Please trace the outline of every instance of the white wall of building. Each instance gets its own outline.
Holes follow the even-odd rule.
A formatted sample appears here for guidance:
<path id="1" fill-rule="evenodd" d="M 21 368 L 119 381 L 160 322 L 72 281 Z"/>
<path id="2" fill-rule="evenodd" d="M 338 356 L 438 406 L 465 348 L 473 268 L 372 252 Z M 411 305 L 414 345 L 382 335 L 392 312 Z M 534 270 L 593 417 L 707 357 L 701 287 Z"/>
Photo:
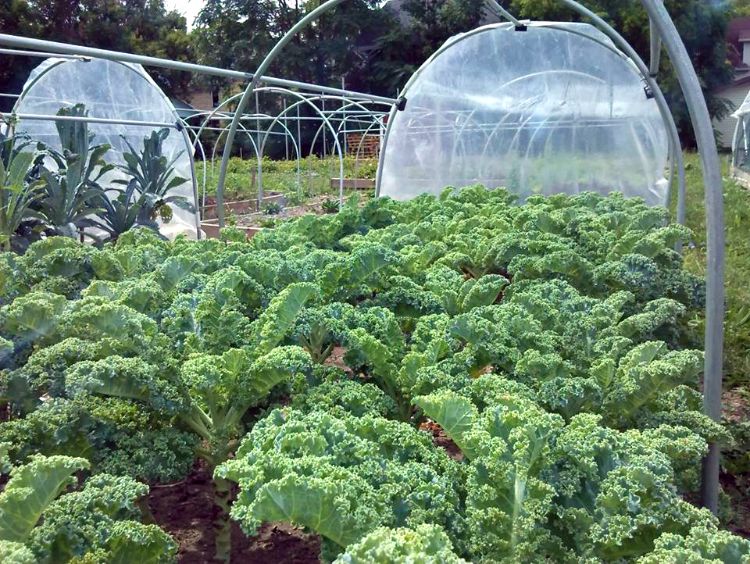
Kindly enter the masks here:
<path id="1" fill-rule="evenodd" d="M 713 125 L 719 134 L 718 141 L 720 146 L 730 150 L 737 121 L 737 119 L 729 115 L 722 120 L 714 120 Z M 730 101 L 736 109 L 740 107 L 750 91 L 750 84 L 743 84 L 736 86 L 732 86 L 717 93 L 717 95 Z"/>

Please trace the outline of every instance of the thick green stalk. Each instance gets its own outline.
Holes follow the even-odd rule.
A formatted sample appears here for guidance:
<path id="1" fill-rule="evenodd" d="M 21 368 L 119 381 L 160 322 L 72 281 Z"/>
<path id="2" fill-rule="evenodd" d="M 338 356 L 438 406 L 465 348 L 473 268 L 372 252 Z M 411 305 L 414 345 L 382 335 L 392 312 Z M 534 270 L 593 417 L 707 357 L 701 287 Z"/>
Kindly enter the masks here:
<path id="1" fill-rule="evenodd" d="M 216 558 L 224 562 L 229 562 L 231 553 L 231 524 L 229 516 L 230 505 L 231 487 L 230 482 L 224 479 L 214 477 L 213 481 L 214 493 L 214 502 L 219 510 L 214 522 Z"/>
<path id="2" fill-rule="evenodd" d="M 207 441 L 211 441 L 213 435 L 200 416 L 200 414 L 194 409 L 189 413 L 181 416 L 180 418 L 189 428 L 203 439 Z"/>

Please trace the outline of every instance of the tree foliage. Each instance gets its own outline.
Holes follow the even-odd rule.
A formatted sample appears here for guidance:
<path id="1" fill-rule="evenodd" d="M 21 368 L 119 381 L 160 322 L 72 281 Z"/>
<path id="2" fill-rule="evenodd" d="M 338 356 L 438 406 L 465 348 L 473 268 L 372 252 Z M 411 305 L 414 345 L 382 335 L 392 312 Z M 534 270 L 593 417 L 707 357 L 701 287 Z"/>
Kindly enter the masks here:
<path id="1" fill-rule="evenodd" d="M 193 50 L 185 18 L 175 11 L 167 11 L 163 0 L 44 0 L 40 1 L 18 0 L 0 0 L 0 29 L 5 33 L 100 48 L 187 61 L 193 59 Z M 20 92 L 30 72 L 41 60 L 35 57 L 3 56 L 0 60 L 0 81 L 5 92 Z M 187 92 L 191 79 L 190 74 L 162 69 L 148 69 L 158 84 L 170 95 L 181 95 Z M 6 108 L 13 100 L 0 98 L 0 108 Z"/>

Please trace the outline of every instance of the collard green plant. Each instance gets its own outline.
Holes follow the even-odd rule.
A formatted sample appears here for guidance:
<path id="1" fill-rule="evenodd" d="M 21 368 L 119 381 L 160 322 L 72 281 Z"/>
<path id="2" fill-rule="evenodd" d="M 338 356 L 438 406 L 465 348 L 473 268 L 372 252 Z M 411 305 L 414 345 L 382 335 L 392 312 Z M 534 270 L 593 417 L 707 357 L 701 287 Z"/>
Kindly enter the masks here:
<path id="1" fill-rule="evenodd" d="M 47 154 L 57 168 L 54 170 L 44 168 L 41 174 L 44 184 L 43 193 L 37 204 L 38 210 L 45 221 L 57 234 L 72 237 L 76 236 L 78 230 L 97 225 L 93 217 L 97 212 L 103 189 L 98 181 L 114 167 L 103 160 L 110 147 L 106 144 L 93 145 L 94 134 L 89 132 L 87 123 L 83 121 L 65 120 L 56 120 L 55 124 L 58 131 L 62 152 L 47 148 Z M 70 108 L 61 108 L 57 114 L 62 117 L 83 118 L 89 115 L 84 105 L 78 104 Z"/>
<path id="2" fill-rule="evenodd" d="M 171 194 L 172 190 L 188 181 L 184 178 L 175 175 L 175 164 L 183 152 L 178 153 L 170 161 L 163 153 L 163 144 L 171 132 L 168 128 L 163 128 L 144 138 L 142 150 L 138 151 L 123 137 L 130 151 L 123 153 L 126 165 L 117 167 L 131 178 L 127 180 L 114 180 L 115 183 L 125 185 L 128 192 L 137 192 L 139 201 L 138 223 L 142 225 L 153 224 L 158 217 L 167 222 L 172 218 L 170 204 L 189 211 L 194 212 L 192 204 L 183 196 Z"/>

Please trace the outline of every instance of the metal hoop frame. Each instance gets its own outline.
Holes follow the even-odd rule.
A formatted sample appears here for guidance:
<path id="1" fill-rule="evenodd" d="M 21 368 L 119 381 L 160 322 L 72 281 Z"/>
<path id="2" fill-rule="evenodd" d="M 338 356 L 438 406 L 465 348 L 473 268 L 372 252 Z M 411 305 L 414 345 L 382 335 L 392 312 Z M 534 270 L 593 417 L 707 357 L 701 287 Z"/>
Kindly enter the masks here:
<path id="1" fill-rule="evenodd" d="M 646 82 L 652 89 L 663 112 L 667 112 L 666 103 L 655 79 L 660 63 L 662 45 L 669 56 L 687 103 L 701 160 L 705 191 L 707 247 L 707 290 L 704 380 L 703 385 L 705 413 L 715 420 L 720 420 L 721 411 L 724 298 L 724 217 L 721 168 L 711 121 L 699 80 L 683 42 L 662 0 L 639 0 L 649 16 L 651 49 L 648 67 L 636 54 L 632 48 L 611 26 L 575 0 L 558 0 L 564 5 L 581 14 L 607 35 L 623 53 L 631 59 Z M 294 35 L 345 0 L 327 0 L 305 16 L 279 40 L 253 74 L 147 57 L 0 34 L 0 44 L 16 48 L 34 49 L 72 55 L 95 57 L 227 77 L 250 81 L 242 95 L 227 132 L 227 139 L 222 157 L 217 194 L 219 224 L 224 225 L 223 190 L 232 145 L 246 106 L 261 81 L 286 87 L 309 89 L 310 85 L 262 76 Z M 711 444 L 703 465 L 702 503 L 716 514 L 718 510 L 719 445 Z M 683 221 L 685 208 L 684 169 L 672 119 L 664 113 L 663 117 L 667 123 L 674 156 L 673 166 L 678 170 L 678 220 Z M 396 100 L 317 86 L 313 91 L 339 94 L 357 99 L 375 99 L 393 104 L 381 145 L 381 160 L 384 153 L 396 108 Z M 524 26 L 531 22 L 520 22 L 494 0 L 486 0 L 490 8 L 516 26 Z M 187 146 L 191 146 L 186 130 L 181 127 Z M 194 194 L 197 200 L 197 186 L 193 177 Z M 378 186 L 382 167 L 378 167 Z"/>
<path id="2" fill-rule="evenodd" d="M 162 126 L 176 129 L 181 136 L 185 147 L 185 151 L 189 159 L 191 170 L 190 179 L 192 186 L 193 198 L 197 205 L 198 199 L 198 188 L 195 173 L 194 151 L 188 135 L 179 116 L 170 100 L 147 73 L 126 62 L 114 60 L 109 61 L 120 65 L 150 85 L 170 111 L 174 119 L 173 124 L 162 124 Z M 62 65 L 73 62 L 88 63 L 89 59 L 78 57 L 64 57 L 60 60 L 52 63 L 35 77 L 24 89 L 16 100 L 11 115 L 17 115 L 17 109 L 39 81 L 54 69 Z M 195 220 L 196 238 L 201 239 L 200 218 L 196 209 Z M 144 122 L 132 122 L 133 125 L 142 125 L 153 128 L 153 124 L 148 125 Z M 77 121 L 88 121 L 95 122 L 95 119 L 83 119 Z M 59 116 L 50 116 L 51 120 L 59 119 Z M 119 120 L 111 120 L 116 124 Z"/>

